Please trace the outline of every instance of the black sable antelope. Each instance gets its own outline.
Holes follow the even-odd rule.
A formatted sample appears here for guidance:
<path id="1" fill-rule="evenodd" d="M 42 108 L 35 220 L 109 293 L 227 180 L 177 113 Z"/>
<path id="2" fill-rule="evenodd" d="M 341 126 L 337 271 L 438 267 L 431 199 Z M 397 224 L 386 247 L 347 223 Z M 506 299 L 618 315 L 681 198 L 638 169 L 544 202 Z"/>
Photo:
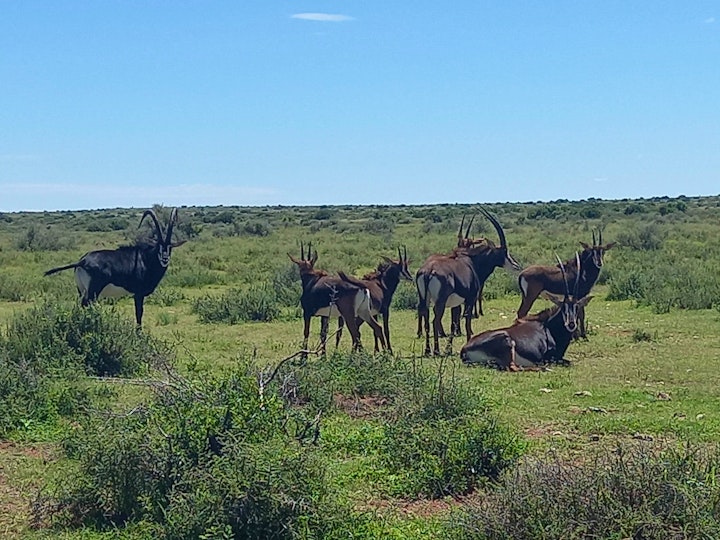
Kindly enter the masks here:
<path id="1" fill-rule="evenodd" d="M 150 217 L 155 226 L 155 240 L 142 240 L 131 246 L 122 246 L 114 250 L 100 250 L 88 252 L 76 263 L 48 270 L 44 275 L 49 275 L 68 269 L 74 269 L 76 283 L 83 308 L 101 297 L 115 297 L 133 294 L 137 326 L 141 326 L 144 298 L 153 292 L 163 277 L 170 262 L 172 248 L 182 245 L 184 241 L 172 243 L 172 234 L 177 218 L 177 209 L 173 209 L 167 227 L 166 235 L 163 232 L 154 210 L 146 210 L 141 217 L 139 228 L 146 217 Z"/>
<path id="2" fill-rule="evenodd" d="M 573 296 L 569 292 L 564 266 L 558 259 L 565 287 L 563 300 L 551 299 L 556 305 L 537 314 L 516 320 L 512 326 L 495 330 L 489 330 L 476 335 L 463 346 L 460 355 L 463 362 L 467 364 L 485 364 L 512 371 L 517 371 L 524 368 L 537 369 L 542 365 L 552 361 L 561 362 L 577 328 L 578 318 L 592 297 L 588 296 L 581 298 L 577 297 L 579 281 L 576 276 Z"/>
<path id="3" fill-rule="evenodd" d="M 312 252 L 310 243 L 308 246 L 307 259 L 304 251 L 304 247 L 301 242 L 301 258 L 297 259 L 288 253 L 290 258 L 299 268 L 302 285 L 302 292 L 300 301 L 303 312 L 304 326 L 304 334 L 303 349 L 307 349 L 311 318 L 315 316 L 321 317 L 321 349 L 324 354 L 327 336 L 328 322 L 328 317 L 342 317 L 345 321 L 352 338 L 354 350 L 361 348 L 360 334 L 357 322 L 358 318 L 368 323 L 373 329 L 376 338 L 385 349 L 385 341 L 381 328 L 371 313 L 371 300 L 369 291 L 365 288 L 345 280 L 337 276 L 332 276 L 321 270 L 315 270 L 314 266 L 318 258 L 317 251 Z"/>
<path id="4" fill-rule="evenodd" d="M 594 230 L 592 235 L 593 245 L 580 242 L 583 248 L 579 255 L 579 263 L 573 258 L 564 263 L 553 266 L 533 265 L 528 267 L 521 272 L 518 278 L 519 287 L 522 295 L 522 301 L 517 313 L 517 318 L 523 318 L 528 314 L 534 302 L 542 292 L 558 295 L 564 295 L 563 267 L 569 281 L 578 283 L 577 297 L 581 298 L 588 295 L 596 282 L 603 264 L 603 258 L 604 252 L 613 248 L 615 241 L 602 246 L 602 230 L 599 229 L 597 242 Z M 585 337 L 584 321 L 581 317 L 579 333 Z"/>
<path id="5" fill-rule="evenodd" d="M 469 341 L 472 333 L 471 320 L 474 313 L 474 305 L 480 294 L 485 282 L 496 267 L 504 267 L 509 270 L 520 270 L 520 266 L 509 254 L 504 232 L 498 221 L 482 207 L 481 212 L 493 225 L 500 239 L 500 245 L 496 246 L 492 241 L 485 239 L 468 242 L 466 247 L 456 248 L 451 255 L 431 255 L 416 273 L 415 281 L 419 297 L 418 308 L 418 317 L 424 324 L 426 341 L 425 354 L 430 355 L 429 322 L 429 305 L 434 304 L 433 331 L 434 344 L 433 353 L 439 355 L 439 336 L 443 333 L 441 320 L 446 307 L 464 306 L 463 315 L 465 319 L 466 334 Z"/>
<path id="6" fill-rule="evenodd" d="M 389 311 L 393 296 L 401 279 L 412 281 L 412 277 L 408 268 L 409 261 L 407 257 L 407 251 L 404 247 L 402 252 L 398 247 L 398 259 L 394 260 L 387 257 L 382 257 L 384 261 L 379 264 L 376 271 L 364 275 L 361 279 L 349 276 L 342 272 L 338 273 L 339 277 L 369 291 L 371 300 L 371 315 L 381 314 L 383 321 L 383 332 L 388 351 L 392 353 L 390 340 L 389 319 Z M 338 327 L 336 338 L 336 347 L 341 338 L 343 319 L 339 318 Z M 375 342 L 375 351 L 379 351 L 379 343 L 376 335 Z M 358 317 L 356 321 L 358 328 L 364 320 Z"/>

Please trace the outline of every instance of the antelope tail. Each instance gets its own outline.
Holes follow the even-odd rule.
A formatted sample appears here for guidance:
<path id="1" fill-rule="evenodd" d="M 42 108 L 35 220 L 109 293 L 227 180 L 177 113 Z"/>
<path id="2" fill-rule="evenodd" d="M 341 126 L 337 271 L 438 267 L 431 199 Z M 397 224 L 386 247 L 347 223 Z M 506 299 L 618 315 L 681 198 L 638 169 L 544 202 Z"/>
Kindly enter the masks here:
<path id="1" fill-rule="evenodd" d="M 76 268 L 80 265 L 77 263 L 73 263 L 68 265 L 54 268 L 49 270 L 44 273 L 44 277 L 55 273 L 74 268 Z"/>

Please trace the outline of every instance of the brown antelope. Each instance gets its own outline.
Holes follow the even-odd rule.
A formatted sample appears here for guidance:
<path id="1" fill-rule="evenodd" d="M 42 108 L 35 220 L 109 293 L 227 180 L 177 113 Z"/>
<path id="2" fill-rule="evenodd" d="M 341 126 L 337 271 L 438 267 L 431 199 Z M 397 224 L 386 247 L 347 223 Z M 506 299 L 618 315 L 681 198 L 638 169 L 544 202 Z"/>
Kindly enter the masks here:
<path id="1" fill-rule="evenodd" d="M 384 262 L 379 264 L 376 271 L 366 274 L 360 279 L 338 272 L 340 278 L 361 287 L 365 288 L 369 291 L 371 300 L 371 315 L 381 314 L 383 321 L 383 331 L 388 351 L 392 353 L 390 338 L 389 321 L 389 311 L 393 296 L 401 279 L 412 281 L 412 277 L 408 268 L 409 261 L 407 257 L 407 251 L 404 247 L 402 253 L 398 247 L 398 261 L 382 256 Z M 341 317 L 338 322 L 338 331 L 336 335 L 336 348 L 341 338 L 343 321 Z M 377 335 L 375 341 L 375 351 L 379 351 Z M 361 326 L 363 319 L 357 318 L 357 326 Z"/>
<path id="2" fill-rule="evenodd" d="M 456 248 L 451 255 L 431 255 L 416 273 L 415 281 L 419 296 L 418 309 L 418 317 L 423 321 L 426 339 L 425 354 L 430 355 L 429 324 L 429 305 L 434 304 L 433 332 L 434 344 L 433 353 L 439 355 L 439 337 L 442 331 L 441 320 L 446 307 L 464 306 L 465 328 L 468 341 L 472 335 L 471 322 L 475 303 L 485 282 L 496 267 L 504 267 L 508 269 L 520 270 L 521 268 L 508 252 L 505 235 L 499 223 L 491 214 L 481 207 L 481 212 L 493 224 L 500 239 L 500 245 L 496 247 L 490 240 L 483 239 L 472 241 L 468 247 Z"/>
<path id="3" fill-rule="evenodd" d="M 579 297 L 579 274 L 576 275 L 574 291 L 571 296 L 564 264 L 558 259 L 560 269 L 565 286 L 562 300 L 551 298 L 556 305 L 541 312 L 515 321 L 511 326 L 495 330 L 489 330 L 476 335 L 465 344 L 461 350 L 461 360 L 466 364 L 485 364 L 512 371 L 524 369 L 536 369 L 550 361 L 565 362 L 564 355 L 577 328 L 578 318 L 592 296 Z"/>
<path id="4" fill-rule="evenodd" d="M 373 330 L 382 347 L 386 348 L 382 329 L 371 314 L 371 299 L 368 289 L 345 280 L 337 276 L 332 276 L 321 270 L 315 270 L 314 266 L 318 258 L 317 251 L 312 252 L 311 244 L 308 245 L 307 259 L 304 251 L 304 247 L 301 242 L 301 258 L 297 259 L 288 253 L 289 258 L 299 267 L 303 291 L 300 300 L 303 312 L 304 326 L 303 350 L 307 349 L 311 317 L 316 316 L 321 317 L 321 349 L 324 355 L 327 336 L 328 322 L 328 317 L 342 317 L 346 322 L 353 341 L 353 351 L 361 348 L 360 334 L 356 320 L 360 319 L 368 323 Z"/>
<path id="5" fill-rule="evenodd" d="M 583 248 L 578 259 L 571 259 L 562 264 L 553 266 L 533 265 L 528 267 L 521 272 L 518 278 L 519 287 L 522 295 L 522 301 L 517 313 L 517 318 L 523 318 L 528 314 L 534 302 L 542 292 L 558 295 L 564 295 L 563 267 L 569 281 L 578 281 L 578 298 L 587 296 L 596 282 L 603 264 L 603 253 L 615 246 L 615 241 L 602 246 L 602 232 L 600 228 L 597 241 L 594 230 L 592 234 L 593 245 L 580 242 Z M 585 336 L 584 320 L 581 320 L 580 335 Z"/>
<path id="6" fill-rule="evenodd" d="M 432 257 L 443 257 L 452 256 L 460 249 L 471 247 L 475 240 L 469 237 L 469 235 L 475 216 L 472 216 L 463 237 L 463 232 L 465 215 L 463 215 L 458 231 L 457 240 L 457 245 L 450 254 L 441 254 L 431 255 L 426 259 L 425 264 L 429 262 Z M 451 334 L 454 336 L 462 335 L 460 324 L 462 306 L 451 307 Z M 417 337 L 420 338 L 423 336 L 423 319 L 418 316 Z M 441 320 L 440 325 L 440 337 L 447 337 Z M 478 307 L 481 315 L 482 314 L 480 296 L 478 298 Z M 482 287 L 479 294 L 482 295 Z"/>

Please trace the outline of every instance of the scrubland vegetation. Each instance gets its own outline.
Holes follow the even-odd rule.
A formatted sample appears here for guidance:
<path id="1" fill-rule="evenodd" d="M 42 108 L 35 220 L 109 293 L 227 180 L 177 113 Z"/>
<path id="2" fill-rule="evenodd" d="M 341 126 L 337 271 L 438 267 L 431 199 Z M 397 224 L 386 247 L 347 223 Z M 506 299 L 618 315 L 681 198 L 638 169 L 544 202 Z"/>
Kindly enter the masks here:
<path id="1" fill-rule="evenodd" d="M 147 302 L 143 332 L 135 332 L 132 300 L 104 301 L 85 310 L 78 307 L 72 273 L 43 278 L 43 270 L 76 260 L 86 251 L 133 241 L 141 209 L 0 214 L 0 537 L 38 539 L 411 538 L 535 539 L 627 538 L 648 539 L 713 538 L 720 537 L 720 491 L 717 467 L 720 432 L 720 234 L 720 197 L 638 200 L 486 204 L 503 226 L 512 255 L 522 264 L 552 264 L 555 252 L 565 260 L 601 226 L 604 240 L 619 243 L 608 253 L 587 314 L 590 338 L 570 345 L 572 365 L 543 372 L 507 373 L 461 366 L 457 354 L 464 338 L 456 338 L 447 357 L 425 358 L 416 331 L 414 285 L 402 282 L 394 298 L 391 319 L 395 355 L 372 355 L 371 332 L 362 328 L 366 352 L 351 353 L 349 336 L 325 357 L 295 355 L 302 342 L 299 275 L 286 254 L 299 255 L 299 242 L 312 242 L 319 255 L 318 268 L 364 274 L 406 245 L 412 272 L 429 254 L 451 251 L 462 216 L 474 213 L 473 205 L 345 207 L 179 208 L 178 237 L 189 241 L 174 251 L 167 275 Z M 497 269 L 485 287 L 485 316 L 473 321 L 475 332 L 509 324 L 520 302 L 515 277 Z M 496 240 L 491 224 L 477 218 L 472 234 Z M 314 320 L 312 337 L 317 341 L 319 323 Z"/>

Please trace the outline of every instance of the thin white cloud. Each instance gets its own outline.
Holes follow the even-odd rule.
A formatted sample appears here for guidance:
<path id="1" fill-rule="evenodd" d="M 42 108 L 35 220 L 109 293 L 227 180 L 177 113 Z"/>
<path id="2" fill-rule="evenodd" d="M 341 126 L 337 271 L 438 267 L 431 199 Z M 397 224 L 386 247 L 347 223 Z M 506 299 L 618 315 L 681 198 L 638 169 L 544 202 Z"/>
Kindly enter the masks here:
<path id="1" fill-rule="evenodd" d="M 711 24 L 715 22 L 715 17 L 710 17 L 706 19 L 703 21 L 707 24 Z"/>
<path id="2" fill-rule="evenodd" d="M 324 22 L 342 22 L 354 20 L 354 18 L 346 15 L 340 14 L 320 13 L 314 12 L 316 13 L 298 13 L 291 15 L 291 18 L 304 20 Z"/>

